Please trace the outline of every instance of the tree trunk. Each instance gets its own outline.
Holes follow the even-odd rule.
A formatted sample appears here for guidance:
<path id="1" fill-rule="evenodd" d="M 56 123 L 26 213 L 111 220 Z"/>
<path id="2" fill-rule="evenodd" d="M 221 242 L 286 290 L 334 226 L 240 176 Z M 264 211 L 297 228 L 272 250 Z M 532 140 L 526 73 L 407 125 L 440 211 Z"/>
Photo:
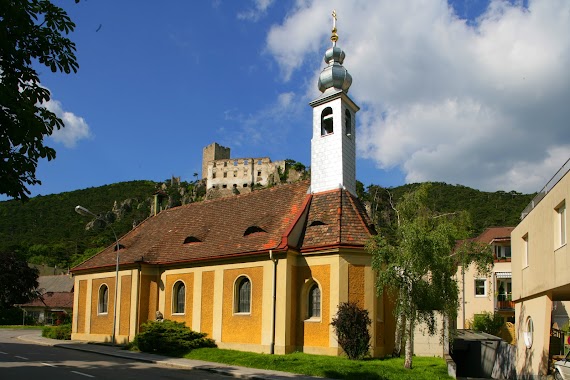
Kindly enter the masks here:
<path id="1" fill-rule="evenodd" d="M 414 325 L 415 323 L 413 315 L 406 319 L 406 337 L 405 354 L 405 358 L 404 367 L 408 369 L 412 369 L 413 346 L 414 342 L 413 341 Z"/>
<path id="2" fill-rule="evenodd" d="M 401 355 L 402 343 L 402 338 L 405 326 L 404 327 L 404 322 L 403 313 L 399 311 L 396 323 L 395 336 L 395 342 L 393 350 L 392 357 L 400 357 Z"/>

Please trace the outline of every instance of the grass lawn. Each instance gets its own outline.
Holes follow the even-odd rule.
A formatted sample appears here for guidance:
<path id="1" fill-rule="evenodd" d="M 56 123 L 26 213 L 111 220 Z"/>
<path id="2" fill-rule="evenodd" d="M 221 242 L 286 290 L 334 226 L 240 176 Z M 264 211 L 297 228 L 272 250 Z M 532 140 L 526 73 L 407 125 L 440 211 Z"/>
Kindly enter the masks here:
<path id="1" fill-rule="evenodd" d="M 5 329 L 32 329 L 41 330 L 42 328 L 42 326 L 38 326 L 22 325 L 0 325 L 0 328 Z"/>
<path id="2" fill-rule="evenodd" d="M 403 368 L 404 358 L 371 359 L 359 361 L 352 361 L 343 357 L 312 355 L 301 353 L 294 353 L 286 355 L 276 355 L 260 354 L 212 348 L 201 348 L 192 351 L 184 356 L 185 358 L 215 362 L 254 368 L 283 371 L 307 375 L 341 379 L 376 380 L 409 379 L 452 379 L 447 374 L 447 366 L 442 358 L 414 357 L 413 362 L 413 369 L 407 370 Z"/>

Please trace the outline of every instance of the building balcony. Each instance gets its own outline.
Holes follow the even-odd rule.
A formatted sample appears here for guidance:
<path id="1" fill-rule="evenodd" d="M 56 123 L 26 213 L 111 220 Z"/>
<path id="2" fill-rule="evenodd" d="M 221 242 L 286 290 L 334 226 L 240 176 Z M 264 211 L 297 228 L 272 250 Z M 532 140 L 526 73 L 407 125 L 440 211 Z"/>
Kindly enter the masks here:
<path id="1" fill-rule="evenodd" d="M 512 294 L 499 294 L 496 296 L 495 303 L 495 310 L 498 311 L 513 311 L 514 309 L 514 303 L 512 300 Z"/>

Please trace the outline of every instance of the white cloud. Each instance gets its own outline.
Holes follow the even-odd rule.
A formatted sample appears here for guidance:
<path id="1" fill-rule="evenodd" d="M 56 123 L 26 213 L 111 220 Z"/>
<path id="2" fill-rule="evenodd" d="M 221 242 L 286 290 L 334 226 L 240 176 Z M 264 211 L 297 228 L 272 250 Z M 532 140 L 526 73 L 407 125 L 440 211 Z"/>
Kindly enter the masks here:
<path id="1" fill-rule="evenodd" d="M 376 1 L 330 2 L 299 0 L 280 25 L 274 25 L 268 34 L 266 48 L 280 66 L 285 81 L 300 72 L 303 65 L 308 65 L 313 72 L 325 65 L 314 56 L 323 56 L 331 26 L 330 10 L 336 8 L 338 16 L 339 44 L 347 54 L 344 64 L 353 77 L 351 95 L 362 107 L 358 139 L 359 155 L 374 160 L 380 168 L 400 168 L 409 182 L 432 180 L 461 184 L 485 190 L 514 190 L 532 192 L 539 190 L 570 155 L 570 70 L 570 2 L 563 0 L 529 0 L 527 9 L 518 2 L 492 1 L 487 10 L 471 25 L 456 16 L 445 1 Z"/>
<path id="2" fill-rule="evenodd" d="M 55 141 L 62 144 L 68 148 L 73 148 L 79 140 L 90 138 L 91 136 L 91 132 L 87 123 L 83 118 L 78 116 L 71 112 L 64 111 L 60 102 L 53 99 L 43 104 L 45 107 L 52 112 L 63 121 L 64 127 L 60 129 L 54 129 L 54 130 L 50 137 Z"/>
<path id="3" fill-rule="evenodd" d="M 246 20 L 255 22 L 259 20 L 263 16 L 267 13 L 267 9 L 271 6 L 274 0 L 254 0 L 254 8 L 238 13 L 237 18 L 242 20 Z"/>

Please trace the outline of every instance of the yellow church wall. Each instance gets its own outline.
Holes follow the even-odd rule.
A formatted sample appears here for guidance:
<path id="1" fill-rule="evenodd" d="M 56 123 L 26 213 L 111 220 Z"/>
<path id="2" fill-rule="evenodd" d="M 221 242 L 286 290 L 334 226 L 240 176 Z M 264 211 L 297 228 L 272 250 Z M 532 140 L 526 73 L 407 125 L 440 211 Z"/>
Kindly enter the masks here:
<path id="1" fill-rule="evenodd" d="M 156 320 L 156 312 L 158 309 L 158 288 L 157 275 L 153 274 L 141 274 L 140 305 L 140 318 L 139 323 L 142 324 L 150 320 Z"/>
<path id="2" fill-rule="evenodd" d="M 164 314 L 164 318 L 179 322 L 185 322 L 186 326 L 192 328 L 192 324 L 193 312 L 192 308 L 193 304 L 194 282 L 194 273 L 186 273 L 182 274 L 178 274 L 166 275 L 166 283 L 164 291 L 165 295 Z M 185 312 L 180 314 L 176 313 L 172 313 L 174 299 L 173 294 L 173 287 L 178 281 L 182 281 L 185 286 Z"/>
<path id="3" fill-rule="evenodd" d="M 76 288 L 78 292 L 78 299 L 77 303 L 78 307 L 73 311 L 76 311 L 77 319 L 77 327 L 76 332 L 83 335 L 86 331 L 85 327 L 86 325 L 86 316 L 87 294 L 87 280 L 82 280 L 77 282 L 80 284 Z"/>
<path id="4" fill-rule="evenodd" d="M 341 286 L 339 290 L 340 298 L 340 302 L 355 302 L 358 306 L 368 310 L 371 321 L 370 332 L 373 339 L 371 343 L 371 355 L 375 357 L 381 357 L 390 354 L 393 349 L 393 339 L 395 331 L 395 321 L 392 313 L 393 307 L 393 303 L 390 297 L 385 294 L 377 297 L 375 284 L 376 276 L 371 266 L 371 256 L 362 251 L 352 251 L 349 250 L 341 252 L 340 271 L 340 284 L 347 283 L 347 290 Z"/>
<path id="5" fill-rule="evenodd" d="M 297 346 L 302 346 L 305 352 L 311 351 L 310 347 L 329 347 L 330 333 L 329 329 L 330 325 L 330 265 L 310 265 L 297 267 L 295 292 L 300 296 L 293 298 L 298 300 L 296 308 L 297 312 L 297 319 L 296 340 Z M 321 291 L 321 317 L 308 319 L 305 301 L 307 301 L 307 297 L 306 293 L 311 281 L 318 283 Z"/>
<path id="6" fill-rule="evenodd" d="M 202 281 L 201 304 L 201 310 L 200 331 L 208 334 L 209 337 L 211 337 L 213 333 L 213 317 L 214 295 L 214 271 L 206 271 L 202 273 Z"/>
<path id="7" fill-rule="evenodd" d="M 262 301 L 263 289 L 263 267 L 247 267 L 249 268 L 231 269 L 223 270 L 223 295 L 222 318 L 222 343 L 261 344 Z M 235 281 L 241 276 L 247 276 L 251 282 L 251 306 L 250 313 L 235 313 L 234 298 L 234 291 Z"/>
<path id="8" fill-rule="evenodd" d="M 93 334 L 107 334 L 111 335 L 113 321 L 114 309 L 115 285 L 115 277 L 106 277 L 92 280 L 92 292 L 93 296 L 91 298 L 91 325 L 90 332 Z M 107 313 L 98 313 L 98 299 L 99 289 L 104 283 L 108 288 L 108 308 Z"/>
<path id="9" fill-rule="evenodd" d="M 118 334 L 124 336 L 130 335 L 130 324 L 131 302 L 131 284 L 132 280 L 131 275 L 125 275 L 120 277 L 121 284 L 120 289 L 120 295 L 118 299 L 120 300 L 119 317 L 119 326 Z"/>
<path id="10" fill-rule="evenodd" d="M 348 301 L 356 303 L 360 308 L 365 308 L 365 292 L 364 288 L 365 284 L 364 265 L 349 265 L 348 270 Z"/>
<path id="11" fill-rule="evenodd" d="M 268 353 L 273 339 L 272 328 L 275 323 L 274 352 L 280 354 L 301 350 L 308 353 L 331 355 L 342 353 L 330 322 L 340 302 L 352 301 L 370 310 L 372 319 L 377 323 L 370 329 L 376 339 L 373 343 L 373 355 L 388 352 L 385 336 L 393 334 L 389 322 L 385 317 L 383 300 L 377 301 L 374 290 L 374 275 L 366 255 L 351 251 L 337 252 L 300 255 L 296 252 L 281 253 L 277 258 L 276 277 L 276 313 L 274 322 L 272 310 L 273 300 L 272 293 L 274 263 L 267 257 L 260 260 L 232 262 L 194 267 L 162 269 L 151 266 L 120 271 L 117 331 L 117 342 L 122 343 L 133 339 L 141 323 L 156 319 L 155 311 L 160 310 L 167 319 L 183 321 L 194 330 L 204 332 L 217 341 L 218 347 Z M 102 273 L 76 276 L 77 299 L 75 303 L 78 310 L 74 316 L 74 339 L 101 341 L 111 341 L 114 288 L 114 272 Z M 247 314 L 234 313 L 235 281 L 242 275 L 248 276 L 252 282 L 251 312 Z M 321 291 L 321 318 L 307 318 L 308 299 L 306 294 L 311 281 L 318 283 Z M 186 309 L 183 315 L 172 314 L 172 289 L 177 280 L 185 281 L 186 289 Z M 98 288 L 105 282 L 109 287 L 109 305 L 107 315 L 97 315 Z"/>

